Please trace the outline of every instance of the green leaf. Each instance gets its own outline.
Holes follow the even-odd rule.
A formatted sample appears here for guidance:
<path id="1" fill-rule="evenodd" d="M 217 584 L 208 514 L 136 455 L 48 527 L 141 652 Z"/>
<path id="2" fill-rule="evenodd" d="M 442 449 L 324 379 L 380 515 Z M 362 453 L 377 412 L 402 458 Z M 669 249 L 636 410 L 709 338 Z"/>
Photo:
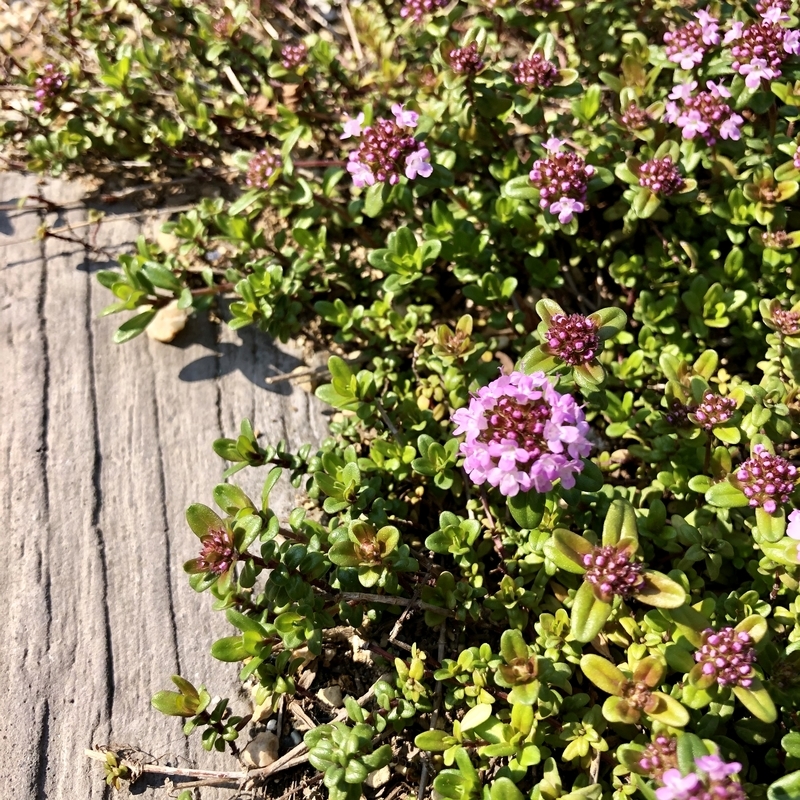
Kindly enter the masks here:
<path id="1" fill-rule="evenodd" d="M 388 195 L 388 188 L 382 183 L 375 183 L 367 189 L 365 196 L 364 208 L 364 212 L 368 217 L 373 218 L 379 216 L 383 209 Z"/>
<path id="2" fill-rule="evenodd" d="M 709 754 L 708 748 L 696 734 L 686 733 L 678 737 L 677 748 L 677 754 L 678 766 L 681 772 L 685 775 L 695 770 L 695 763 L 698 758 Z"/>
<path id="3" fill-rule="evenodd" d="M 214 642 L 211 649 L 211 655 L 218 660 L 225 662 L 237 662 L 241 661 L 248 656 L 248 652 L 245 650 L 243 636 L 232 636 L 230 637 L 225 637 Z"/>
<path id="4" fill-rule="evenodd" d="M 608 660 L 600 656 L 592 654 L 587 654 L 582 656 L 580 663 L 581 670 L 588 679 L 604 692 L 613 695 L 619 695 L 627 679 L 621 670 Z"/>
<path id="5" fill-rule="evenodd" d="M 223 521 L 213 510 L 202 504 L 193 504 L 186 510 L 186 519 L 191 529 L 198 537 L 202 539 L 208 536 L 213 531 L 220 531 L 225 529 L 225 525 Z"/>
<path id="6" fill-rule="evenodd" d="M 732 426 L 715 426 L 712 431 L 715 437 L 728 444 L 738 444 L 741 440 L 741 432 L 738 427 Z"/>
<path id="7" fill-rule="evenodd" d="M 606 516 L 603 527 L 602 542 L 603 546 L 611 546 L 616 545 L 623 539 L 638 542 L 638 535 L 635 512 L 633 506 L 627 501 L 618 498 L 612 501 Z"/>
<path id="8" fill-rule="evenodd" d="M 488 720 L 492 712 L 492 705 L 480 703 L 468 710 L 461 721 L 461 728 L 462 732 L 468 731 L 481 725 Z"/>
<path id="9" fill-rule="evenodd" d="M 489 794 L 491 800 L 524 800 L 524 796 L 511 779 L 506 777 L 501 777 L 494 780 L 491 786 Z"/>
<path id="10" fill-rule="evenodd" d="M 771 784 L 767 791 L 767 800 L 796 800 L 800 795 L 800 771 L 795 771 L 780 778 Z"/>
<path id="11" fill-rule="evenodd" d="M 511 664 L 514 660 L 524 660 L 528 658 L 528 648 L 520 631 L 515 629 L 505 630 L 502 635 L 500 645 L 500 652 L 507 664 Z"/>
<path id="12" fill-rule="evenodd" d="M 636 193 L 634 200 L 632 204 L 632 208 L 637 217 L 641 219 L 646 219 L 652 216 L 658 209 L 661 203 L 659 196 L 645 188 L 640 188 Z"/>
<path id="13" fill-rule="evenodd" d="M 518 200 L 529 200 L 538 199 L 539 191 L 532 183 L 528 175 L 523 175 L 514 178 L 507 182 L 503 187 L 503 194 L 507 197 Z"/>
<path id="14" fill-rule="evenodd" d="M 151 702 L 152 706 L 157 710 L 166 715 L 173 716 L 191 717 L 195 715 L 197 705 L 187 701 L 187 698 L 182 694 L 171 691 L 162 691 L 157 693 L 152 697 Z"/>
<path id="15" fill-rule="evenodd" d="M 646 569 L 643 574 L 645 579 L 643 587 L 637 590 L 635 596 L 639 601 L 655 607 L 668 609 L 679 608 L 686 603 L 686 594 L 683 588 L 678 583 L 662 573 Z"/>
<path id="16" fill-rule="evenodd" d="M 560 569 L 577 574 L 584 574 L 586 570 L 582 557 L 592 552 L 593 546 L 587 539 L 564 529 L 558 529 L 553 532 L 552 536 L 545 544 L 545 553 Z"/>
<path id="17" fill-rule="evenodd" d="M 742 491 L 734 486 L 726 480 L 712 486 L 705 494 L 705 501 L 716 507 L 725 508 L 744 507 L 748 505 L 749 501 Z"/>
<path id="18" fill-rule="evenodd" d="M 596 598 L 592 585 L 584 581 L 575 595 L 571 612 L 570 627 L 573 638 L 580 642 L 590 642 L 602 629 L 611 614 L 612 608 L 610 604 Z"/>
<path id="19" fill-rule="evenodd" d="M 444 731 L 435 730 L 426 731 L 417 735 L 414 740 L 415 746 L 422 750 L 438 752 L 439 751 L 444 751 L 454 743 L 453 737 Z"/>
<path id="20" fill-rule="evenodd" d="M 659 708 L 654 712 L 649 712 L 649 716 L 653 719 L 675 728 L 681 728 L 688 724 L 690 717 L 689 713 L 685 707 L 678 701 L 674 698 L 662 692 L 652 692 L 653 696 L 657 698 L 659 702 Z"/>
<path id="21" fill-rule="evenodd" d="M 531 374 L 538 371 L 551 372 L 560 362 L 556 357 L 549 354 L 544 351 L 541 346 L 537 346 L 522 356 L 518 363 L 516 369 L 526 374 Z"/>
<path id="22" fill-rule="evenodd" d="M 115 331 L 113 338 L 114 343 L 123 343 L 132 339 L 141 334 L 156 315 L 156 310 L 152 309 L 139 314 L 128 320 Z"/>
<path id="23" fill-rule="evenodd" d="M 521 528 L 531 530 L 536 529 L 542 521 L 547 498 L 546 494 L 533 490 L 526 492 L 520 492 L 516 495 L 508 499 L 508 507 L 512 517 Z"/>
<path id="24" fill-rule="evenodd" d="M 754 679 L 750 688 L 746 688 L 739 686 L 733 687 L 733 693 L 752 714 L 761 721 L 768 723 L 772 723 L 776 721 L 777 717 L 777 710 L 768 692 L 758 679 Z"/>
<path id="25" fill-rule="evenodd" d="M 776 543 L 784 536 L 786 529 L 786 517 L 784 509 L 780 508 L 773 514 L 769 514 L 762 508 L 756 508 L 755 513 L 757 528 L 759 535 L 765 539 L 768 543 Z"/>

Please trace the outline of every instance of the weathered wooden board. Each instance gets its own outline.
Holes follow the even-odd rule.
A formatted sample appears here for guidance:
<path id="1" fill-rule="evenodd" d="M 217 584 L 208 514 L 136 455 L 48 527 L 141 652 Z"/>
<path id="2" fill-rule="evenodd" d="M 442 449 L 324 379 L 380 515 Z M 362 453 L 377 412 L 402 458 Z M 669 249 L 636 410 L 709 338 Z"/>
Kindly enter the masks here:
<path id="1" fill-rule="evenodd" d="M 271 443 L 285 437 L 294 447 L 325 435 L 321 407 L 311 396 L 284 383 L 266 387 L 264 377 L 290 370 L 300 362 L 296 353 L 251 330 L 238 333 L 194 319 L 172 346 L 155 343 L 143 336 L 122 346 L 110 341 L 120 317 L 98 318 L 110 295 L 91 274 L 109 265 L 90 261 L 81 246 L 57 240 L 29 241 L 43 220 L 38 212 L 0 211 L 0 490 L 5 532 L 5 611 L 0 618 L 0 787 L 20 798 L 70 800 L 104 797 L 102 770 L 84 757 L 84 748 L 109 743 L 130 745 L 195 766 L 237 770 L 232 757 L 203 753 L 197 738 L 184 741 L 179 720 L 165 718 L 148 705 L 151 694 L 169 686 L 174 671 L 247 709 L 246 700 L 236 696 L 236 668 L 212 660 L 208 650 L 213 639 L 230 632 L 223 616 L 209 613 L 211 598 L 191 591 L 181 567 L 198 549 L 182 515 L 189 502 L 211 502 L 211 492 L 225 465 L 211 452 L 210 443 L 221 435 L 235 436 L 242 417 L 249 416 Z M 114 252 L 122 252 L 139 234 L 142 220 L 125 217 L 114 207 L 98 229 L 96 243 Z M 0 174 L 3 205 L 36 192 L 36 178 Z M 46 197 L 62 204 L 80 198 L 79 187 L 55 182 L 42 188 Z M 87 213 L 80 209 L 45 215 L 48 223 L 79 225 Z M 286 480 L 275 494 L 276 508 L 289 511 L 295 492 Z M 240 474 L 243 487 L 257 493 L 260 475 L 250 470 Z M 139 796 L 167 796 L 152 788 Z"/>

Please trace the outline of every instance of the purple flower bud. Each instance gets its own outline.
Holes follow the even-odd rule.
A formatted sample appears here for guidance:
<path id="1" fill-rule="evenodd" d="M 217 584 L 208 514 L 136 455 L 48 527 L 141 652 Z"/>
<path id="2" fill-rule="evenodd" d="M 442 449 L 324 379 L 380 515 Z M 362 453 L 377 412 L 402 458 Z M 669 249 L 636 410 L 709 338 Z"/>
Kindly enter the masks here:
<path id="1" fill-rule="evenodd" d="M 779 501 L 782 505 L 788 502 L 797 480 L 797 468 L 783 457 L 770 454 L 762 444 L 756 444 L 753 449 L 753 455 L 741 465 L 732 481 L 750 500 L 749 505 L 755 508 L 760 507 L 769 514 L 775 513 Z"/>
<path id="2" fill-rule="evenodd" d="M 595 546 L 591 553 L 584 556 L 583 562 L 587 569 L 583 580 L 593 585 L 596 597 L 601 600 L 608 602 L 615 596 L 627 597 L 633 595 L 644 584 L 643 567 L 641 563 L 631 561 L 630 555 L 619 551 L 613 546 Z"/>
<path id="3" fill-rule="evenodd" d="M 545 59 L 544 55 L 538 51 L 533 53 L 530 58 L 514 63 L 511 68 L 515 83 L 525 86 L 533 90 L 541 91 L 551 88 L 559 78 L 559 71 L 555 64 Z"/>
<path id="4" fill-rule="evenodd" d="M 270 187 L 270 179 L 274 172 L 281 164 L 280 157 L 267 150 L 262 150 L 253 157 L 249 162 L 246 182 L 247 186 L 257 189 L 265 190 Z"/>
<path id="5" fill-rule="evenodd" d="M 700 649 L 695 652 L 695 661 L 702 665 L 702 673 L 708 676 L 713 675 L 720 686 L 740 686 L 746 688 L 752 684 L 753 669 L 752 665 L 755 660 L 755 652 L 752 638 L 746 631 L 737 631 L 732 627 L 725 627 L 717 631 L 708 628 L 703 633 L 703 643 Z M 738 645 L 736 651 L 732 650 L 734 645 Z"/>
<path id="6" fill-rule="evenodd" d="M 449 0 L 405 0 L 400 11 L 401 18 L 409 18 L 418 24 L 421 23 L 424 17 L 434 13 L 448 4 Z"/>
<path id="7" fill-rule="evenodd" d="M 475 74 L 483 68 L 484 64 L 479 55 L 476 42 L 472 42 L 463 48 L 456 48 L 450 51 L 447 57 L 448 64 L 453 71 L 460 74 Z"/>
<path id="8" fill-rule="evenodd" d="M 566 363 L 573 366 L 594 361 L 600 344 L 597 325 L 590 319 L 580 314 L 574 314 L 568 315 L 559 313 L 553 315 L 550 319 L 545 350 L 559 358 Z"/>
<path id="9" fill-rule="evenodd" d="M 284 68 L 288 70 L 294 70 L 305 61 L 307 54 L 307 46 L 303 43 L 292 45 L 284 45 L 281 51 L 281 63 Z"/>
<path id="10" fill-rule="evenodd" d="M 686 183 L 669 155 L 661 159 L 653 159 L 642 164 L 638 172 L 639 185 L 649 189 L 655 194 L 666 197 L 681 191 Z"/>
<path id="11" fill-rule="evenodd" d="M 733 417 L 736 409 L 736 403 L 733 398 L 720 396 L 709 390 L 705 392 L 702 401 L 697 405 L 689 406 L 689 419 L 697 424 L 705 430 L 711 430 L 717 425 L 723 425 Z"/>
<path id="12" fill-rule="evenodd" d="M 36 100 L 33 105 L 36 112 L 40 113 L 46 109 L 54 107 L 56 100 L 62 92 L 65 87 L 67 80 L 65 73 L 58 71 L 53 63 L 48 63 L 43 67 L 42 74 L 36 78 L 34 85 L 34 96 Z"/>

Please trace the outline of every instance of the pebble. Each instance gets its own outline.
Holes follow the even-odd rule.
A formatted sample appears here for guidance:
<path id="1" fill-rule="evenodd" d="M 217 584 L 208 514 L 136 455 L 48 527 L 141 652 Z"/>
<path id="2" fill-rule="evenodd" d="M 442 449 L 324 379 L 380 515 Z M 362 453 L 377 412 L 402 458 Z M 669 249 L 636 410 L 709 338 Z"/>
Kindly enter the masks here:
<path id="1" fill-rule="evenodd" d="M 303 736 L 300 732 L 296 730 L 292 730 L 290 734 L 290 739 L 293 745 L 296 746 L 300 744 L 303 740 Z"/>
<path id="2" fill-rule="evenodd" d="M 389 782 L 391 775 L 389 767 L 388 765 L 370 773 L 365 780 L 365 785 L 371 789 L 377 789 L 383 786 Z"/>
<path id="3" fill-rule="evenodd" d="M 174 300 L 164 307 L 158 310 L 151 322 L 147 325 L 146 332 L 148 337 L 153 340 L 166 343 L 172 341 L 175 337 L 185 326 L 190 313 L 189 309 L 179 309 L 177 305 L 178 301 Z"/>
<path id="4" fill-rule="evenodd" d="M 317 697 L 329 705 L 335 708 L 340 708 L 344 706 L 342 691 L 340 686 L 334 684 L 334 685 L 320 689 L 317 693 Z"/>
<path id="5" fill-rule="evenodd" d="M 242 753 L 242 761 L 246 766 L 254 768 L 262 768 L 268 766 L 277 760 L 279 752 L 279 741 L 277 736 L 268 730 L 255 736 L 248 744 Z"/>

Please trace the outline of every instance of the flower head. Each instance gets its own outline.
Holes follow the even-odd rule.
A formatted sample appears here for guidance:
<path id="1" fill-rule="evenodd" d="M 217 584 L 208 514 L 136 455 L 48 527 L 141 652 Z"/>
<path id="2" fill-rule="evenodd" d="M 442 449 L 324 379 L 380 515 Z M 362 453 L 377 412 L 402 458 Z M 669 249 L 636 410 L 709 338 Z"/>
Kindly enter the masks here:
<path id="1" fill-rule="evenodd" d="M 589 430 L 583 412 L 572 397 L 558 393 L 543 371 L 528 375 L 516 371 L 499 378 L 481 389 L 471 399 L 468 407 L 457 410 L 453 416 L 455 435 L 467 434 L 459 450 L 465 457 L 464 466 L 472 481 L 479 485 L 487 482 L 508 497 L 531 490 L 546 492 L 551 490 L 555 481 L 560 479 L 566 489 L 574 486 L 576 474 L 583 470 L 581 458 L 589 454 L 592 446 L 587 437 Z"/>
<path id="2" fill-rule="evenodd" d="M 688 70 L 701 63 L 707 51 L 709 46 L 718 44 L 720 40 L 718 29 L 718 20 L 705 11 L 701 11 L 695 14 L 695 20 L 690 22 L 673 32 L 664 33 L 664 41 L 668 60 L 678 64 L 683 69 Z"/>
<path id="3" fill-rule="evenodd" d="M 695 652 L 695 661 L 702 666 L 702 676 L 712 677 L 719 686 L 738 686 L 749 689 L 753 681 L 753 664 L 755 657 L 752 637 L 745 631 L 737 631 L 732 627 L 724 627 L 717 631 L 709 628 L 703 632 L 703 643 L 700 649 Z"/>
<path id="4" fill-rule="evenodd" d="M 780 456 L 772 455 L 762 444 L 756 444 L 753 448 L 753 455 L 743 463 L 735 473 L 734 485 L 738 486 L 748 499 L 750 507 L 761 508 L 770 515 L 776 512 L 779 501 L 782 505 L 787 502 L 797 480 L 797 468 L 787 460 Z"/>
<path id="5" fill-rule="evenodd" d="M 42 68 L 42 74 L 37 77 L 34 84 L 34 95 L 35 99 L 33 105 L 34 110 L 39 113 L 53 106 L 56 99 L 61 93 L 65 86 L 67 81 L 67 76 L 56 68 L 54 64 L 48 63 Z"/>
<path id="6" fill-rule="evenodd" d="M 295 69 L 303 63 L 307 55 L 307 48 L 305 44 L 300 43 L 295 45 L 284 45 L 281 51 L 281 63 L 284 68 L 288 70 Z"/>
<path id="7" fill-rule="evenodd" d="M 462 74 L 474 74 L 480 71 L 484 67 L 484 63 L 480 57 L 476 41 L 462 48 L 456 48 L 451 50 L 447 58 L 449 65 L 454 72 Z"/>
<path id="8" fill-rule="evenodd" d="M 639 185 L 649 189 L 655 194 L 666 197 L 681 191 L 685 184 L 684 180 L 669 154 L 661 159 L 653 159 L 646 162 L 641 165 L 638 172 Z"/>
<path id="9" fill-rule="evenodd" d="M 664 784 L 656 790 L 657 800 L 747 800 L 741 785 L 730 777 L 742 768 L 738 762 L 725 763 L 718 755 L 709 755 L 696 758 L 695 766 L 702 774 L 691 772 L 683 777 L 677 768 L 666 770 L 659 780 Z"/>
<path id="10" fill-rule="evenodd" d="M 267 150 L 262 150 L 253 157 L 249 162 L 246 180 L 246 185 L 253 188 L 258 189 L 265 190 L 269 188 L 271 184 L 271 177 L 281 164 L 279 156 Z"/>
<path id="11" fill-rule="evenodd" d="M 399 14 L 404 18 L 409 18 L 418 24 L 421 23 L 424 17 L 431 14 L 447 5 L 450 0 L 405 0 Z"/>
<path id="12" fill-rule="evenodd" d="M 677 738 L 660 734 L 646 747 L 638 764 L 641 769 L 658 779 L 668 770 L 677 768 Z"/>
<path id="13" fill-rule="evenodd" d="M 634 103 L 630 103 L 625 109 L 620 116 L 620 121 L 623 126 L 631 130 L 645 130 L 652 121 L 650 114 L 644 109 Z"/>
<path id="14" fill-rule="evenodd" d="M 572 366 L 589 362 L 595 359 L 600 344 L 597 325 L 590 319 L 580 314 L 567 315 L 562 313 L 558 313 L 551 316 L 547 335 L 546 350 Z"/>
<path id="15" fill-rule="evenodd" d="M 560 222 L 567 223 L 572 220 L 574 214 L 585 211 L 588 180 L 594 173 L 594 168 L 573 152 L 559 150 L 563 142 L 553 137 L 546 142 L 544 146 L 549 153 L 547 157 L 534 162 L 529 175 L 530 179 L 540 192 L 540 207 L 549 210 L 551 214 L 558 216 Z"/>
<path id="16" fill-rule="evenodd" d="M 774 14 L 770 11 L 768 16 L 743 26 L 740 24 L 730 32 L 736 34 L 730 38 L 726 37 L 727 43 L 733 44 L 729 52 L 733 59 L 732 68 L 745 78 L 746 87 L 757 89 L 764 80 L 773 80 L 781 76 L 781 66 L 787 55 L 792 51 L 785 47 L 786 32 L 773 18 Z M 793 47 L 789 39 L 789 48 Z"/>
<path id="17" fill-rule="evenodd" d="M 616 596 L 623 597 L 630 597 L 643 587 L 645 578 L 642 573 L 643 567 L 642 563 L 633 561 L 629 546 L 595 546 L 591 552 L 583 555 L 583 565 L 586 569 L 584 581 L 590 583 L 597 598 L 608 603 Z"/>
<path id="18" fill-rule="evenodd" d="M 545 58 L 541 52 L 535 51 L 530 58 L 514 63 L 511 69 L 516 84 L 523 85 L 531 89 L 541 91 L 551 88 L 559 78 L 559 72 L 557 66 Z"/>
<path id="19" fill-rule="evenodd" d="M 703 137 L 709 146 L 715 144 L 718 137 L 725 139 L 738 140 L 741 135 L 739 127 L 744 121 L 742 117 L 734 112 L 723 99 L 730 96 L 729 90 L 711 81 L 707 81 L 708 91 L 702 91 L 695 95 L 687 94 L 696 83 L 676 86 L 670 96 L 674 100 L 680 100 L 680 105 L 676 102 L 668 103 L 665 118 L 668 122 L 675 122 L 682 130 L 682 134 L 685 139 L 692 139 L 699 135 Z"/>
<path id="20" fill-rule="evenodd" d="M 704 393 L 702 401 L 698 404 L 691 406 L 689 418 L 703 429 L 711 430 L 717 425 L 723 425 L 733 417 L 736 409 L 736 402 L 733 398 L 720 396 L 709 390 Z"/>
<path id="21" fill-rule="evenodd" d="M 427 177 L 433 172 L 429 162 L 430 154 L 424 143 L 416 140 L 409 129 L 416 124 L 418 114 L 404 110 L 402 106 L 395 106 L 393 110 L 395 114 L 395 120 L 379 119 L 363 131 L 358 149 L 349 153 L 347 169 L 357 187 L 370 186 L 377 182 L 393 185 L 399 182 L 401 174 L 412 180 L 416 176 Z M 351 135 L 347 125 L 356 122 L 359 128 L 363 119 L 362 113 L 357 120 L 347 120 L 344 133 Z"/>
<path id="22" fill-rule="evenodd" d="M 800 332 L 800 312 L 778 308 L 772 311 L 772 321 L 777 331 L 785 336 L 797 336 Z"/>
<path id="23" fill-rule="evenodd" d="M 211 530 L 201 540 L 201 550 L 199 556 L 186 564 L 186 571 L 193 573 L 209 573 L 214 575 L 221 576 L 228 572 L 238 559 L 239 554 L 235 546 L 232 532 L 226 527 L 216 530 Z"/>

